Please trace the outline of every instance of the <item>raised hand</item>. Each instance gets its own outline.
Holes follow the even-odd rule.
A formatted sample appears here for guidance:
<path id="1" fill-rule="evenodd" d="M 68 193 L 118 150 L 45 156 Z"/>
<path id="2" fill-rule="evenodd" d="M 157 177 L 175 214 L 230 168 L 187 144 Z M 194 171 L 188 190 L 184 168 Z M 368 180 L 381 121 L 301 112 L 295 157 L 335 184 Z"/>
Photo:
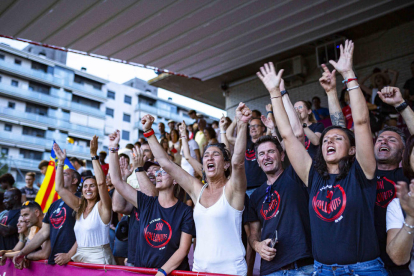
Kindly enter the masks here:
<path id="1" fill-rule="evenodd" d="M 144 116 L 143 116 L 141 120 L 141 122 L 143 126 L 144 131 L 147 131 L 151 129 L 152 127 L 152 125 L 155 120 L 156 119 L 152 116 L 148 114 Z"/>
<path id="2" fill-rule="evenodd" d="M 272 104 L 267 104 L 266 107 L 265 106 L 267 112 L 272 112 L 273 111 Z"/>
<path id="3" fill-rule="evenodd" d="M 145 156 L 142 149 L 137 146 L 136 146 L 132 149 L 133 153 L 132 151 L 133 159 L 132 157 L 133 168 L 135 169 L 139 167 L 143 167 L 145 163 Z"/>
<path id="4" fill-rule="evenodd" d="M 336 69 L 334 69 L 331 73 L 328 68 L 325 64 L 323 64 L 321 65 L 324 71 L 321 78 L 320 77 L 319 82 L 322 87 L 327 93 L 330 92 L 335 91 L 336 93 L 336 79 L 335 74 L 336 76 Z"/>
<path id="5" fill-rule="evenodd" d="M 239 105 L 236 110 L 236 118 L 237 122 L 239 122 L 248 123 L 250 120 L 252 116 L 252 112 L 251 111 L 244 103 L 240 102 Z"/>
<path id="6" fill-rule="evenodd" d="M 352 72 L 353 60 L 353 55 L 354 45 L 352 41 L 351 40 L 347 40 L 345 41 L 345 45 L 344 47 L 341 43 L 340 48 L 340 57 L 338 61 L 337 62 L 330 60 L 329 63 L 333 65 L 336 70 L 341 74 L 343 75 Z"/>
<path id="7" fill-rule="evenodd" d="M 275 128 L 275 127 L 274 123 L 272 119 L 269 119 L 263 115 L 261 116 L 261 120 L 265 126 L 269 129 L 271 129 Z"/>
<path id="8" fill-rule="evenodd" d="M 282 75 L 284 70 L 282 68 L 277 75 L 274 66 L 272 62 L 268 62 L 270 63 L 265 63 L 263 67 L 260 67 L 260 72 L 256 73 L 259 78 L 263 83 L 267 89 L 270 93 L 274 92 L 275 89 L 279 88 L 281 80 Z"/>
<path id="9" fill-rule="evenodd" d="M 397 197 L 399 198 L 402 209 L 406 212 L 407 216 L 409 216 L 414 219 L 414 178 L 411 182 L 409 186 L 406 182 L 402 181 L 398 181 L 396 185 L 396 189 Z"/>
<path id="10" fill-rule="evenodd" d="M 95 156 L 97 155 L 98 145 L 98 137 L 95 135 L 94 135 L 90 142 L 90 150 L 91 156 Z"/>
<path id="11" fill-rule="evenodd" d="M 221 132 L 227 131 L 226 130 L 226 117 L 223 115 L 225 114 L 223 114 L 219 122 L 220 133 Z"/>
<path id="12" fill-rule="evenodd" d="M 58 158 L 59 162 L 64 162 L 66 158 L 66 150 L 63 150 L 63 152 L 57 143 L 54 143 L 53 146 L 53 148 L 57 158 Z"/>
<path id="13" fill-rule="evenodd" d="M 183 120 L 182 124 L 179 125 L 179 127 L 180 137 L 184 137 L 184 136 L 186 137 L 187 136 L 186 131 L 187 126 L 186 125 L 185 121 Z"/>
<path id="14" fill-rule="evenodd" d="M 395 107 L 403 103 L 405 101 L 404 100 L 401 93 L 399 88 L 395 87 L 384 87 L 378 94 L 381 100 L 385 103 L 389 105 L 391 105 Z"/>
<path id="15" fill-rule="evenodd" d="M 115 132 L 109 135 L 109 140 L 108 147 L 111 148 L 117 148 L 120 140 L 120 132 L 121 131 L 117 130 Z"/>
<path id="16" fill-rule="evenodd" d="M 124 181 L 127 181 L 127 178 L 132 174 L 133 170 L 133 168 L 130 168 L 126 158 L 122 156 L 119 160 L 120 169 L 121 173 L 121 176 Z"/>

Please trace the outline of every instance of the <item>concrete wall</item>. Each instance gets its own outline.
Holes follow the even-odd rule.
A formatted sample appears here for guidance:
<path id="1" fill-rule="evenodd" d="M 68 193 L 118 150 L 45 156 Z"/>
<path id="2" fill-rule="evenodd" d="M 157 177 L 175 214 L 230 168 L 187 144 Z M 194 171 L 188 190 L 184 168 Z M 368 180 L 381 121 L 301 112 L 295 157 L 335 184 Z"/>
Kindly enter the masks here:
<path id="1" fill-rule="evenodd" d="M 354 62 L 354 67 L 359 78 L 361 80 L 363 76 L 370 74 L 375 66 L 384 69 L 388 68 L 399 71 L 399 77 L 397 82 L 397 86 L 402 88 L 406 80 L 411 77 L 410 65 L 414 60 L 414 21 L 413 21 L 391 29 L 373 34 L 355 41 Z M 226 98 L 226 110 L 230 118 L 234 117 L 236 107 L 240 101 L 244 102 L 252 109 L 257 109 L 265 114 L 265 105 L 270 103 L 269 94 L 259 79 L 256 79 L 231 88 Z M 290 97 L 293 103 L 299 99 L 311 100 L 313 96 L 319 96 L 322 101 L 322 106 L 328 106 L 324 90 L 320 86 L 318 80 L 321 76 L 321 70 L 317 68 L 315 55 L 305 56 L 308 71 L 308 75 L 303 85 L 292 87 L 288 89 Z M 340 93 L 342 77 L 337 75 L 338 92 Z M 370 84 L 368 79 L 367 84 Z"/>

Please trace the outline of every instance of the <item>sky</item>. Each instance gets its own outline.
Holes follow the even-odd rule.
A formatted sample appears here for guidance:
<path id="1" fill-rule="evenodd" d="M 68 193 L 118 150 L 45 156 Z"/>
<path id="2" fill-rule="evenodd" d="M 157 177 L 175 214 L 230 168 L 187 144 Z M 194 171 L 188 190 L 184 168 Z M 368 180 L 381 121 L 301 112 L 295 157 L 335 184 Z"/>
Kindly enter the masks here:
<path id="1" fill-rule="evenodd" d="M 126 64 L 119 63 L 92 57 L 82 55 L 73 53 L 68 53 L 67 60 L 67 66 L 80 70 L 83 66 L 88 70 L 86 72 L 117 83 L 123 83 L 131 79 L 136 77 L 147 81 L 157 76 L 153 70 L 138 67 Z M 158 97 L 165 99 L 172 98 L 172 102 L 197 110 L 201 111 L 216 118 L 221 117 L 222 113 L 226 115 L 225 111 L 178 94 L 172 92 L 161 88 L 158 88 Z M 29 44 L 27 43 L 0 37 L 0 43 L 4 43 L 10 46 L 21 50 Z"/>

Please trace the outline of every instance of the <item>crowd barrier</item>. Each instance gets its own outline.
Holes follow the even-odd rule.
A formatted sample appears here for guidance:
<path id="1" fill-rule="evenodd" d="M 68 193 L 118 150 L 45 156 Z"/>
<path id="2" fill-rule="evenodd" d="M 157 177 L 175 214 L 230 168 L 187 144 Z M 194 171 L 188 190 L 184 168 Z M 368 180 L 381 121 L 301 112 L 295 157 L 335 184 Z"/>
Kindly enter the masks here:
<path id="1" fill-rule="evenodd" d="M 15 268 L 12 260 L 8 259 L 4 266 L 0 266 L 0 276 L 22 276 L 43 275 L 82 276 L 127 276 L 154 275 L 157 273 L 157 269 L 133 267 L 112 265 L 91 264 L 70 262 L 66 266 L 52 265 L 48 265 L 47 260 L 37 261 L 31 261 L 29 268 L 21 270 Z M 179 271 L 177 270 L 168 275 L 177 276 L 230 276 L 226 274 L 219 274 L 185 271 Z"/>

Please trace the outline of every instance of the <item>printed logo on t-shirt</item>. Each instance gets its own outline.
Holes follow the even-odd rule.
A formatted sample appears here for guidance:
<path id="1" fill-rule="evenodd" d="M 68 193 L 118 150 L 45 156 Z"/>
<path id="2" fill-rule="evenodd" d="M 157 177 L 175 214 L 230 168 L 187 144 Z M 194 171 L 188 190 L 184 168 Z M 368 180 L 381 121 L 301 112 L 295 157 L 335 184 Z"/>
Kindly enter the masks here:
<path id="1" fill-rule="evenodd" d="M 159 218 L 151 221 L 149 223 L 145 228 L 144 230 L 144 234 L 147 242 L 151 247 L 156 248 L 164 249 L 170 240 L 172 235 L 172 230 L 170 224 L 164 220 L 163 220 Z"/>
<path id="2" fill-rule="evenodd" d="M 3 216 L 2 220 L 0 222 L 1 224 L 6 225 L 7 224 L 8 216 L 6 215 L 4 216 Z"/>
<path id="3" fill-rule="evenodd" d="M 344 190 L 339 184 L 333 185 L 335 186 L 329 185 L 321 188 L 318 192 L 313 198 L 312 203 L 313 208 L 318 217 L 323 220 L 329 222 L 333 221 L 338 222 L 342 219 L 342 215 L 345 209 L 346 205 L 346 195 Z"/>
<path id="4" fill-rule="evenodd" d="M 134 209 L 135 217 L 136 221 L 139 221 L 139 215 L 137 211 L 135 210 Z"/>
<path id="5" fill-rule="evenodd" d="M 64 207 L 60 208 L 60 207 L 53 212 L 49 219 L 52 225 L 55 229 L 60 229 L 66 220 L 66 208 Z"/>
<path id="6" fill-rule="evenodd" d="M 396 196 L 395 182 L 385 177 L 382 177 L 378 176 L 377 179 L 377 186 L 376 201 L 376 205 L 379 206 L 386 209 L 389 204 Z"/>
<path id="7" fill-rule="evenodd" d="M 256 156 L 255 151 L 254 149 L 250 150 L 251 149 L 247 149 L 245 153 L 245 157 L 247 161 L 254 161 L 256 160 Z"/>
<path id="8" fill-rule="evenodd" d="M 305 149 L 308 150 L 310 146 L 311 142 L 310 141 L 306 136 L 305 134 Z"/>
<path id="9" fill-rule="evenodd" d="M 268 220 L 275 217 L 279 212 L 280 200 L 280 196 L 277 191 L 273 191 L 272 195 L 271 193 L 270 203 L 266 202 L 263 202 L 260 212 L 260 213 L 264 219 L 264 220 Z"/>

